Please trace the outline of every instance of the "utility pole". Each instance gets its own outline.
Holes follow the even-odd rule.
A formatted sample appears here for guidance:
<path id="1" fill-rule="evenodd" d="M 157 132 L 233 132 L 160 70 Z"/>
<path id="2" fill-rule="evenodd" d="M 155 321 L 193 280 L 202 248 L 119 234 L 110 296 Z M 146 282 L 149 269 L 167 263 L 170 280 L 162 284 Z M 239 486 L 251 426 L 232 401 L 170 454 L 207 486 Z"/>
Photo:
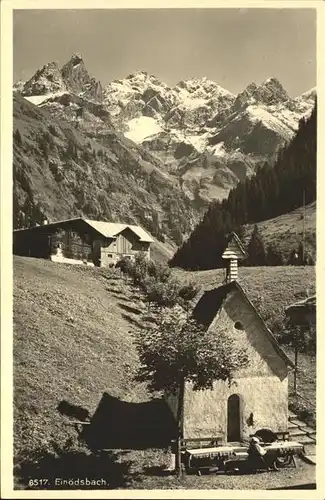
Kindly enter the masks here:
<path id="1" fill-rule="evenodd" d="M 302 256 L 303 266 L 305 266 L 305 189 L 303 189 L 303 229 L 302 246 Z"/>
<path id="2" fill-rule="evenodd" d="M 294 362 L 295 366 L 294 371 L 294 395 L 298 394 L 297 393 L 297 381 L 298 361 L 298 342 L 300 331 L 300 327 L 297 325 L 295 328 L 295 358 Z"/>

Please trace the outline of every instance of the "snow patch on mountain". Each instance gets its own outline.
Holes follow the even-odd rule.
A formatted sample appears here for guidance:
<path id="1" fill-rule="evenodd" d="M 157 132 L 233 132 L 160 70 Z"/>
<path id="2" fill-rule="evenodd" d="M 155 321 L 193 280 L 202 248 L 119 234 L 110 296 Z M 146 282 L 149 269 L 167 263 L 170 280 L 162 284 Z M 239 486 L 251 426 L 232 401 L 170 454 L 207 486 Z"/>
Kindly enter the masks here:
<path id="1" fill-rule="evenodd" d="M 262 107 L 258 106 L 248 106 L 245 111 L 250 114 L 251 120 L 256 123 L 257 122 L 261 122 L 265 126 L 271 130 L 284 137 L 289 139 L 292 134 L 292 130 L 277 118 L 270 113 Z"/>
<path id="2" fill-rule="evenodd" d="M 193 145 L 193 146 L 199 153 L 203 153 L 206 148 L 208 143 L 207 139 L 209 135 L 208 133 L 204 133 L 200 135 L 187 135 L 185 141 Z"/>
<path id="3" fill-rule="evenodd" d="M 61 92 L 49 93 L 44 95 L 24 96 L 24 98 L 33 104 L 38 106 L 45 103 L 47 101 L 54 98 L 61 96 L 67 92 L 63 91 L 59 91 Z"/>
<path id="4" fill-rule="evenodd" d="M 178 95 L 181 104 L 188 109 L 193 109 L 197 108 L 201 106 L 206 106 L 207 104 L 207 99 L 205 99 L 201 97 L 194 97 L 186 91 L 185 90 L 181 90 Z"/>
<path id="5" fill-rule="evenodd" d="M 224 142 L 220 142 L 215 145 L 211 147 L 209 147 L 209 151 L 215 156 L 217 157 L 224 156 L 227 154 L 225 149 L 224 146 Z"/>
<path id="6" fill-rule="evenodd" d="M 299 99 L 299 98 L 305 101 L 309 100 L 313 100 L 314 101 L 316 97 L 316 87 L 314 87 L 300 95 L 297 99 Z"/>
<path id="7" fill-rule="evenodd" d="M 141 143 L 146 139 L 152 136 L 157 134 L 163 130 L 157 120 L 151 117 L 141 116 L 142 117 L 132 119 L 127 122 L 128 130 L 124 134 L 126 137 L 136 143 Z"/>

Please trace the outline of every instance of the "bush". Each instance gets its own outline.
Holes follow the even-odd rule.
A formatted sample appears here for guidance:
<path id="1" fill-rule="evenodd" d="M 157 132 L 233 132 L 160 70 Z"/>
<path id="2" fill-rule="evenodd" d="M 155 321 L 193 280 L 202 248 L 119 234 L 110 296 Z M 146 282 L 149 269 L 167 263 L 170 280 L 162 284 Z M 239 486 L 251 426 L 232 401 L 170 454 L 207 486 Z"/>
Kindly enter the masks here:
<path id="1" fill-rule="evenodd" d="M 174 279 L 170 279 L 166 282 L 158 281 L 153 277 L 148 277 L 143 284 L 143 290 L 146 296 L 146 300 L 150 303 L 154 302 L 157 306 L 162 307 L 172 307 L 179 303 L 179 296 L 180 284 L 178 280 Z"/>
<path id="2" fill-rule="evenodd" d="M 131 269 L 134 265 L 130 259 L 124 257 L 118 261 L 116 265 L 116 268 L 119 268 L 123 274 L 131 276 Z"/>
<path id="3" fill-rule="evenodd" d="M 176 278 L 171 276 L 171 269 L 166 265 L 149 260 L 146 253 L 138 253 L 133 262 L 127 258 L 122 258 L 115 266 L 120 269 L 123 274 L 127 275 L 131 278 L 134 285 L 139 287 L 144 294 L 146 299 L 149 304 L 154 303 L 159 307 L 172 307 L 178 304 L 184 307 L 188 313 L 190 301 L 194 299 L 200 289 L 192 283 L 184 285 Z"/>
<path id="4" fill-rule="evenodd" d="M 132 278 L 134 285 L 142 286 L 146 279 L 148 272 L 149 261 L 146 254 L 141 252 L 140 251 L 135 257 L 134 263 L 130 269 L 130 277 Z"/>
<path id="5" fill-rule="evenodd" d="M 160 281 L 164 283 L 167 282 L 170 277 L 171 273 L 171 269 L 166 265 L 159 263 L 157 263 L 157 264 L 152 261 L 150 261 L 148 265 L 147 272 L 148 270 L 148 275 L 153 277 L 158 281 Z"/>

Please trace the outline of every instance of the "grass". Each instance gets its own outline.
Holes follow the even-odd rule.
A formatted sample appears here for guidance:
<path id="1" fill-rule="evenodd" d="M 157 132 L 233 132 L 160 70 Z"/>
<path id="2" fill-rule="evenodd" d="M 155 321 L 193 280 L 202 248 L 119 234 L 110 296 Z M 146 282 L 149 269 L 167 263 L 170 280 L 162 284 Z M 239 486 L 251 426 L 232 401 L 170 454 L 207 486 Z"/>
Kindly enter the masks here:
<path id="1" fill-rule="evenodd" d="M 239 267 L 239 282 L 249 297 L 260 312 L 268 325 L 275 333 L 281 333 L 285 316 L 285 308 L 294 302 L 305 297 L 307 289 L 309 294 L 315 293 L 315 269 L 311 266 L 281 266 L 279 267 Z M 175 269 L 175 275 L 185 281 L 192 281 L 201 287 L 201 293 L 206 289 L 210 289 L 220 285 L 223 281 L 225 277 L 224 270 L 220 269 L 203 271 L 186 271 L 179 269 Z"/>
<path id="2" fill-rule="evenodd" d="M 146 399 L 148 395 L 139 385 L 134 392 L 132 378 L 137 366 L 137 356 L 132 343 L 131 327 L 129 321 L 123 317 L 118 303 L 122 299 L 111 290 L 123 288 L 124 284 L 120 279 L 116 288 L 114 279 L 108 279 L 104 272 L 98 269 L 54 264 L 48 261 L 24 258 L 15 258 L 14 285 L 14 327 L 15 449 L 17 457 L 40 446 L 48 446 L 51 441 L 64 442 L 71 434 L 71 429 L 65 423 L 56 410 L 60 401 L 65 400 L 75 405 L 81 405 L 91 413 L 95 411 L 104 391 L 124 399 Z"/>
<path id="3" fill-rule="evenodd" d="M 127 443 L 106 452 L 104 458 L 96 451 L 79 442 L 76 431 L 67 412 L 58 412 L 58 406 L 64 402 L 78 420 L 79 412 L 94 415 L 105 392 L 125 419 L 127 411 L 135 420 L 142 403 L 149 402 L 150 408 L 159 411 L 145 385 L 134 382 L 133 377 L 138 365 L 138 358 L 132 341 L 134 328 L 143 321 L 138 313 L 144 306 L 136 292 L 125 281 L 112 271 L 102 269 L 53 263 L 38 259 L 14 257 L 14 442 L 16 487 L 25 488 L 31 477 L 46 477 L 57 474 L 72 477 L 105 475 L 109 480 L 109 488 L 177 489 L 182 488 L 223 488 L 234 489 L 276 487 L 313 481 L 314 468 L 303 463 L 295 470 L 287 469 L 274 474 L 268 473 L 255 476 L 209 476 L 201 478 L 189 476 L 180 481 L 172 476 L 162 476 L 158 467 L 168 464 L 169 459 L 166 448 L 149 446 L 145 450 Z M 255 295 L 263 289 L 266 303 L 271 302 L 270 310 L 279 309 L 304 291 L 306 282 L 313 284 L 313 270 L 309 268 L 240 269 L 242 282 Z M 220 270 L 191 273 L 175 271 L 184 280 L 194 279 L 206 288 L 220 284 L 222 277 Z M 103 430 L 111 429 L 112 421 L 106 419 L 104 414 Z M 126 401 L 126 406 L 118 400 Z"/>
<path id="4" fill-rule="evenodd" d="M 301 206 L 300 208 L 272 219 L 257 223 L 258 228 L 262 236 L 265 246 L 272 242 L 287 259 L 292 250 L 297 249 L 299 244 L 302 239 L 303 231 L 303 220 L 302 218 L 303 210 Z M 306 251 L 311 253 L 315 257 L 316 249 L 316 201 L 305 207 L 305 231 Z M 248 242 L 254 226 L 253 224 L 245 225 L 245 235 L 244 240 Z"/>

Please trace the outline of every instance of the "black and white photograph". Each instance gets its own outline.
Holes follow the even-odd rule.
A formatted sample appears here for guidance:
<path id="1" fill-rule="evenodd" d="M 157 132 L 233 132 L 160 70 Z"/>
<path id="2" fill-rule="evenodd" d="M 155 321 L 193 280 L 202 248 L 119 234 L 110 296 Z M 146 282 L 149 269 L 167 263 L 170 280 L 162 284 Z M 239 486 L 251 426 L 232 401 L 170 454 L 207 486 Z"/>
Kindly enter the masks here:
<path id="1" fill-rule="evenodd" d="M 125 498 L 135 490 L 169 490 L 191 495 L 197 490 L 209 490 L 213 498 L 221 498 L 224 491 L 237 489 L 236 499 L 245 491 L 286 490 L 318 490 L 319 437 L 316 431 L 316 264 L 318 260 L 316 229 L 318 87 L 317 74 L 317 33 L 319 1 L 303 4 L 271 2 L 258 6 L 229 7 L 137 8 L 97 8 L 89 2 L 65 8 L 12 8 L 12 104 L 11 183 L 5 192 L 12 204 L 10 258 L 12 262 L 12 405 L 13 492 L 35 498 L 56 490 L 57 499 L 84 492 L 125 490 Z"/>

